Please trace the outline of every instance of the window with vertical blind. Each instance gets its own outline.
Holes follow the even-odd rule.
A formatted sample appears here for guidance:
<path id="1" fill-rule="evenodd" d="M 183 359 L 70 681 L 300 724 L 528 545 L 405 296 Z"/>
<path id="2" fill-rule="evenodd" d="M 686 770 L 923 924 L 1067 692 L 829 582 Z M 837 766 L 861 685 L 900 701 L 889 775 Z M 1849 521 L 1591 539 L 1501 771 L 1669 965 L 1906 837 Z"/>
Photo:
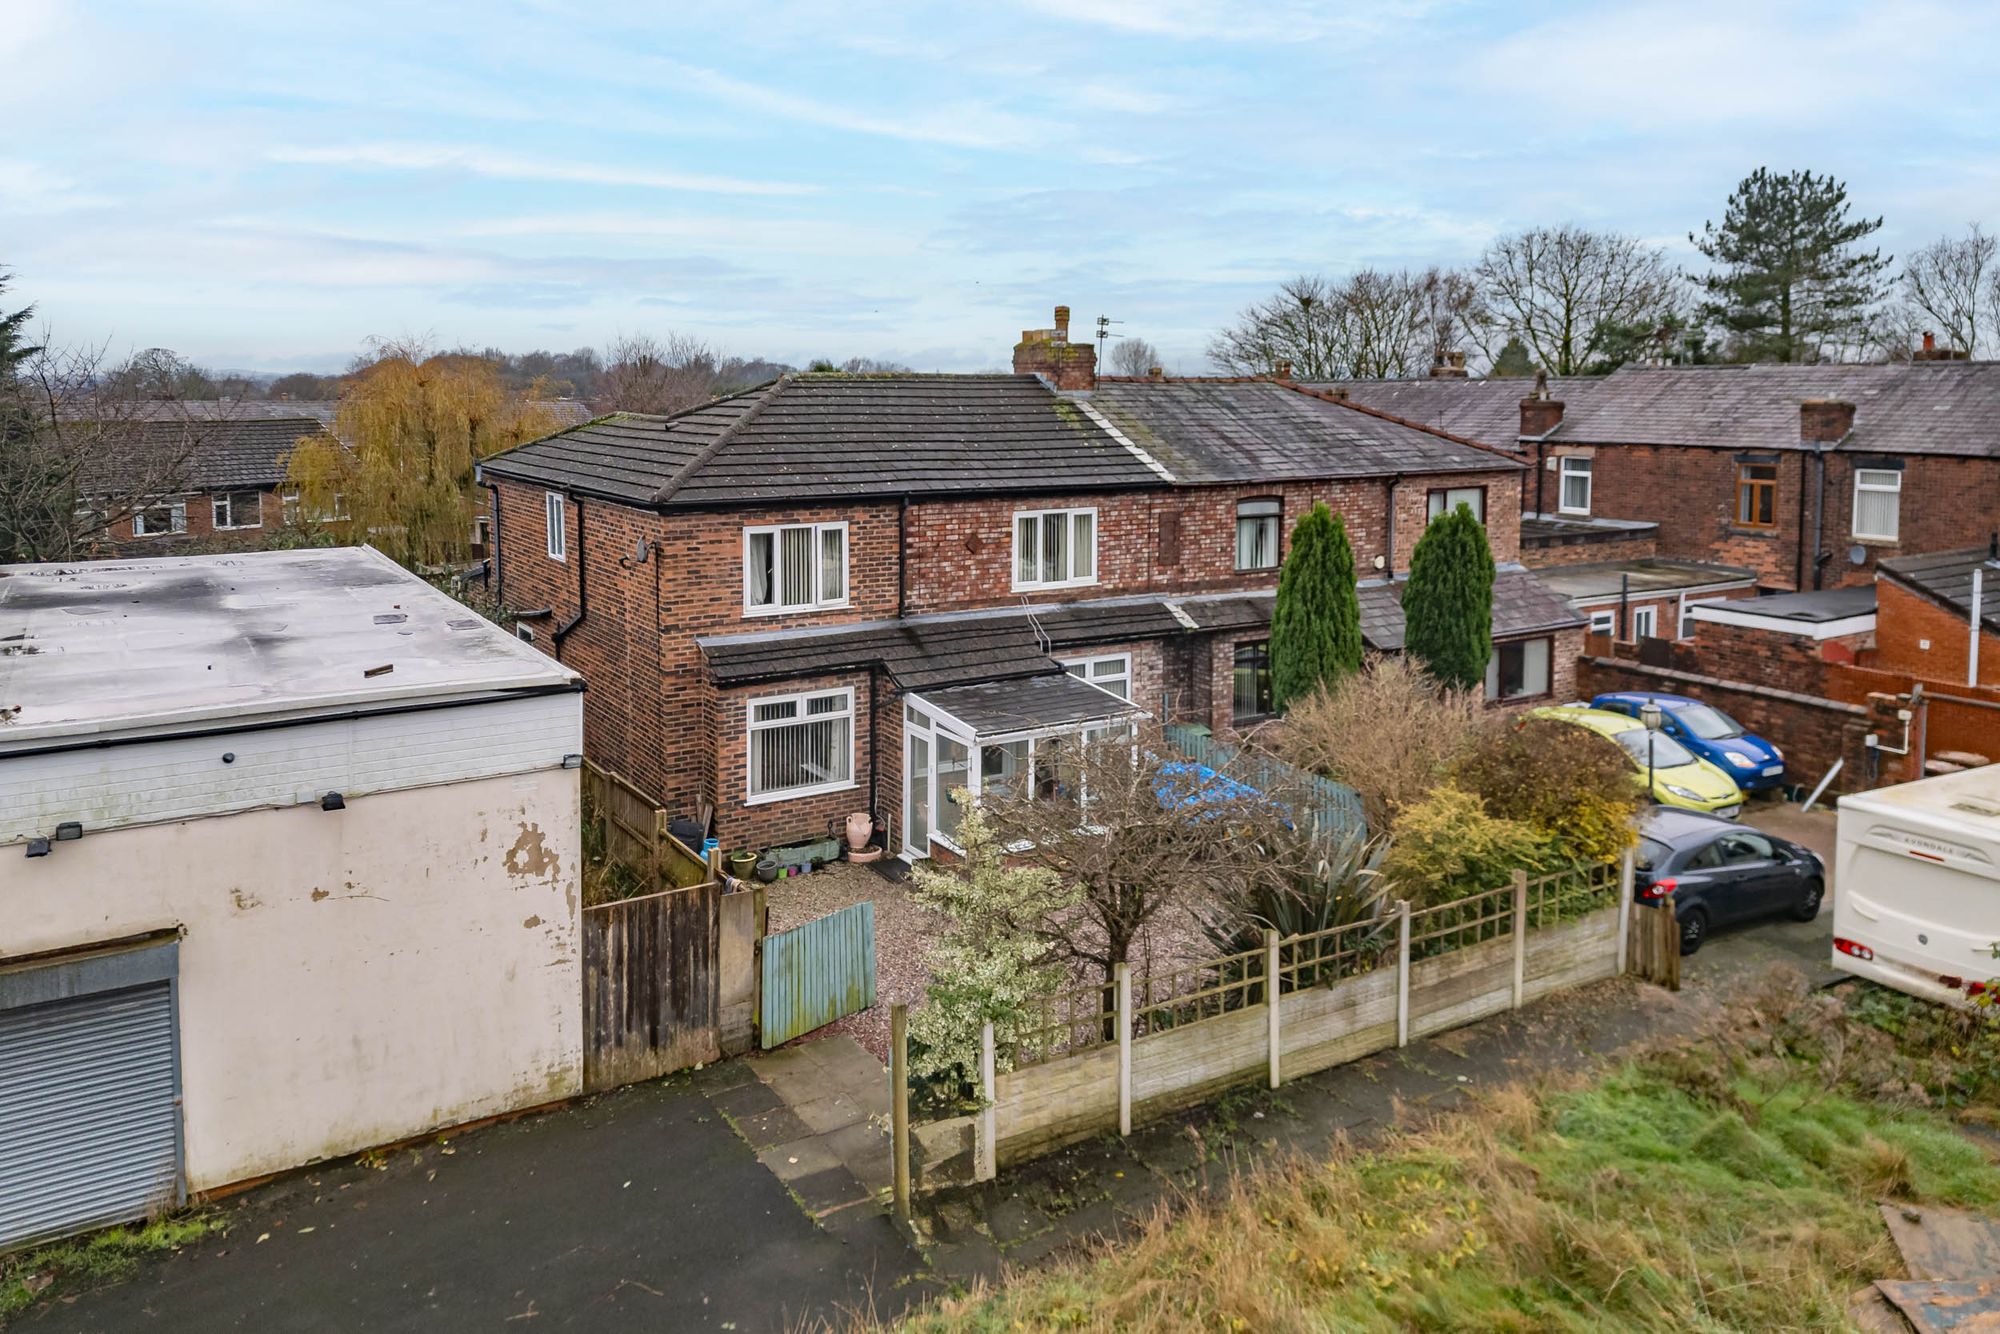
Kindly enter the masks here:
<path id="1" fill-rule="evenodd" d="M 842 522 L 745 528 L 745 610 L 757 613 L 815 609 L 848 605 L 848 525 Z"/>
<path id="2" fill-rule="evenodd" d="M 752 803 L 796 797 L 853 786 L 854 692 L 849 687 L 833 690 L 753 699 L 747 705 L 748 753 L 747 799 Z"/>
<path id="3" fill-rule="evenodd" d="M 1279 555 L 1282 503 L 1278 498 L 1257 498 L 1240 501 L 1237 507 L 1235 567 L 1238 571 L 1274 570 L 1279 564 Z"/>
<path id="4" fill-rule="evenodd" d="M 1268 640 L 1238 643 L 1234 648 L 1232 690 L 1232 719 L 1238 723 L 1250 722 L 1269 716 L 1273 711 L 1273 701 Z"/>
<path id="5" fill-rule="evenodd" d="M 1094 508 L 1016 512 L 1014 532 L 1014 590 L 1026 590 L 1091 584 L 1096 582 L 1097 512 Z"/>
<path id="6" fill-rule="evenodd" d="M 1855 474 L 1852 534 L 1857 539 L 1895 542 L 1899 539 L 1901 472 L 1887 469 L 1856 469 Z"/>

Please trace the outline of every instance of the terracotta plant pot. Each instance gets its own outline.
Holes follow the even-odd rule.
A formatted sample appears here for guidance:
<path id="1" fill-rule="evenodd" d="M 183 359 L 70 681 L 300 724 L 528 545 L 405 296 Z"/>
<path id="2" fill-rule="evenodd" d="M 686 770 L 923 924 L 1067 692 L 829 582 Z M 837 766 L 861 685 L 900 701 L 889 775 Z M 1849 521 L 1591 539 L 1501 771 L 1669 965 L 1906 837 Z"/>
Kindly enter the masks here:
<path id="1" fill-rule="evenodd" d="M 849 848 L 853 851 L 859 851 L 866 848 L 872 836 L 874 820 L 871 813 L 864 811 L 849 814 L 846 823 L 846 835 Z"/>

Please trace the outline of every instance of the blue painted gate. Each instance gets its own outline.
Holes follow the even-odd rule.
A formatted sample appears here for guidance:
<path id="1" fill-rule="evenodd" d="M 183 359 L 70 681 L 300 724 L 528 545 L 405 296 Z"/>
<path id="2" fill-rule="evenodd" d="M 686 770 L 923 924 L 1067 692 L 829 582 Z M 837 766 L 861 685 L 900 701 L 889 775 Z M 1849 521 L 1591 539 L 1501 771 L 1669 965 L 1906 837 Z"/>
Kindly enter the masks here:
<path id="1" fill-rule="evenodd" d="M 876 1003 L 876 964 L 873 902 L 863 901 L 787 931 L 766 936 L 761 943 L 760 1043 L 767 1050 Z"/>

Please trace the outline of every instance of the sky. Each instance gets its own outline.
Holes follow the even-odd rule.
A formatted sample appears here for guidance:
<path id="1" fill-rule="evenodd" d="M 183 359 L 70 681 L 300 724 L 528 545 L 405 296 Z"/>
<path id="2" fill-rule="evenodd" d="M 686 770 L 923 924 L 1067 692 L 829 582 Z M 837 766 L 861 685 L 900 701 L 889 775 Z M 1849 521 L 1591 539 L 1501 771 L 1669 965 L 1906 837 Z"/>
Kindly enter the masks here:
<path id="1" fill-rule="evenodd" d="M 31 302 L 57 341 L 103 343 L 114 353 L 167 345 L 211 368 L 338 370 L 374 337 L 521 350 L 605 345 L 620 334 L 680 331 L 735 354 L 793 362 L 866 355 L 936 371 L 1002 368 L 1019 329 L 1046 326 L 1056 302 L 1158 345 L 1170 369 L 1199 372 L 1209 334 L 1293 273 L 1470 263 L 1496 233 L 1561 221 L 1636 234 L 1693 264 L 1688 238 L 1754 167 L 1809 168 L 1843 178 L 1893 254 L 1979 219 L 2000 228 L 2000 6 L 1818 3 L 1308 3 L 1298 0 L 985 0 L 977 5 L 480 0 L 308 5 L 222 0 L 0 0 L 0 266 L 15 271 L 7 306 Z"/>

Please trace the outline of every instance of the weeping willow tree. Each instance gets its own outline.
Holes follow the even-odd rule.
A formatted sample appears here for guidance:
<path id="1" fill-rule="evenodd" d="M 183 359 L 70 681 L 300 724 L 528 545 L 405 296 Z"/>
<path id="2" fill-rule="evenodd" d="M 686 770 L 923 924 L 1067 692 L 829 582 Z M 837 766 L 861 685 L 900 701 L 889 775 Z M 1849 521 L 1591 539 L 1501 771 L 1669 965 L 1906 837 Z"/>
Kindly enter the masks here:
<path id="1" fill-rule="evenodd" d="M 435 354 L 412 346 L 388 345 L 374 362 L 350 376 L 336 412 L 335 433 L 302 437 L 288 458 L 287 483 L 306 522 L 329 526 L 348 540 L 369 543 L 408 567 L 436 567 L 466 559 L 475 511 L 474 468 L 479 459 L 555 431 L 560 423 L 536 401 L 538 391 L 510 392 L 487 360 L 459 353 Z"/>

